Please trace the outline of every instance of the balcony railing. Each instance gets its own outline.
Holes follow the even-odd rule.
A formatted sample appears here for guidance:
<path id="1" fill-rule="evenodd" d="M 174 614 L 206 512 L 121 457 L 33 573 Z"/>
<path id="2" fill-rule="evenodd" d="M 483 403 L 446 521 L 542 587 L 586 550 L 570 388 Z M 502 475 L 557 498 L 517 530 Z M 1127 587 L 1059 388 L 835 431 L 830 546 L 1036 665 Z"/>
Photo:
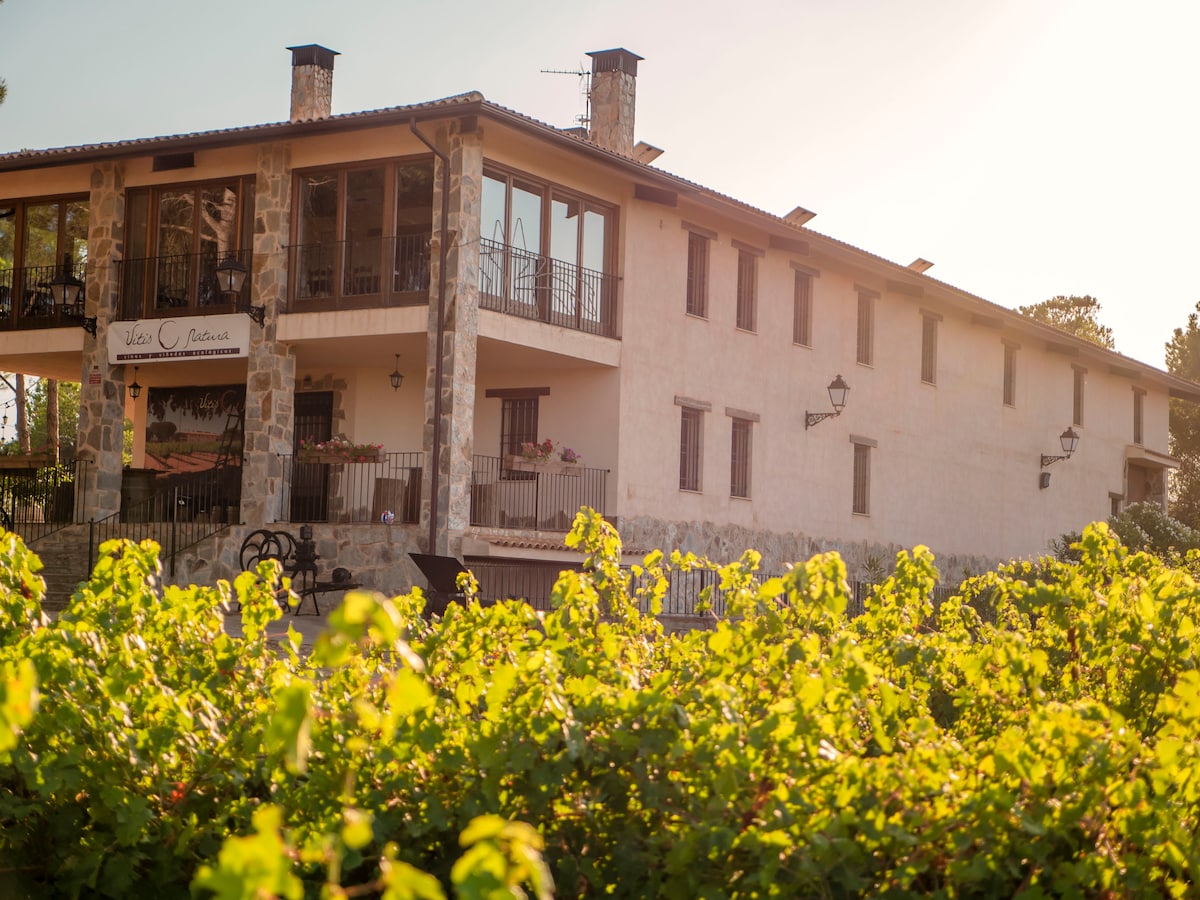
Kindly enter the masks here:
<path id="1" fill-rule="evenodd" d="M 299 245 L 290 248 L 291 301 L 287 311 L 298 312 L 325 309 L 423 305 L 429 302 L 430 264 L 430 234 L 420 233 L 375 239 Z"/>
<path id="2" fill-rule="evenodd" d="M 78 326 L 80 322 L 68 318 L 54 305 L 49 286 L 50 281 L 62 272 L 62 265 L 49 265 L 0 270 L 0 330 Z M 72 264 L 72 274 L 81 281 L 86 280 L 86 262 L 80 261 Z"/>
<path id="3" fill-rule="evenodd" d="M 217 287 L 216 266 L 227 254 L 217 255 L 214 250 L 200 253 L 126 259 L 119 264 L 121 273 L 120 302 L 120 319 L 127 320 L 156 317 L 174 317 L 228 313 L 234 311 L 238 302 L 247 302 L 250 295 L 250 279 L 246 280 L 241 295 L 233 297 L 221 293 Z M 251 250 L 237 250 L 232 253 L 247 269 L 251 268 L 252 254 Z"/>
<path id="4" fill-rule="evenodd" d="M 486 239 L 480 239 L 480 307 L 511 315 L 532 319 L 586 332 L 612 337 L 616 337 L 616 318 L 615 314 L 616 276 Z"/>
<path id="5" fill-rule="evenodd" d="M 475 456 L 473 460 L 473 477 L 471 491 L 471 524 L 480 527 L 538 530 L 562 532 L 568 531 L 580 507 L 586 505 L 604 514 L 607 470 L 578 466 L 570 475 L 555 472 L 515 471 L 506 468 L 501 457 Z"/>
<path id="6" fill-rule="evenodd" d="M 68 525 L 82 522 L 89 464 L 88 460 L 71 460 L 32 468 L 0 466 L 0 525 L 22 536 L 26 543 L 31 543 Z M 22 458 L 4 457 L 5 462 L 16 463 Z"/>
<path id="7" fill-rule="evenodd" d="M 370 524 L 388 520 L 396 524 L 413 524 L 420 520 L 423 453 L 418 452 L 384 453 L 377 461 L 355 462 L 310 457 L 282 456 L 284 482 L 283 511 L 284 521 L 295 523 L 323 522 L 328 523 Z"/>

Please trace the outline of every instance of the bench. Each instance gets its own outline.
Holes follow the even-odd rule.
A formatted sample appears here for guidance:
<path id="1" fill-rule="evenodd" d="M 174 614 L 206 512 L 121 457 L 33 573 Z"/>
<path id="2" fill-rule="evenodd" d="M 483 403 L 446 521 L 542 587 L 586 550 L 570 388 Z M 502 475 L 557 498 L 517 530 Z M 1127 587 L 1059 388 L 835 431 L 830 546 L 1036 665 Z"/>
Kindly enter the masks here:
<path id="1" fill-rule="evenodd" d="M 330 580 L 320 580 L 317 562 L 319 555 L 315 553 L 315 545 L 311 538 L 311 530 L 304 526 L 299 540 L 289 532 L 281 530 L 258 529 L 247 535 L 241 547 L 240 560 L 243 570 L 253 571 L 264 560 L 276 560 L 280 562 L 285 573 L 291 580 L 292 591 L 301 599 L 293 612 L 293 616 L 302 615 L 306 600 L 311 600 L 314 615 L 320 615 L 318 598 L 327 593 L 340 592 L 361 587 L 348 570 L 340 567 L 333 569 Z M 288 604 L 288 592 L 281 591 L 276 596 L 285 612 Z"/>

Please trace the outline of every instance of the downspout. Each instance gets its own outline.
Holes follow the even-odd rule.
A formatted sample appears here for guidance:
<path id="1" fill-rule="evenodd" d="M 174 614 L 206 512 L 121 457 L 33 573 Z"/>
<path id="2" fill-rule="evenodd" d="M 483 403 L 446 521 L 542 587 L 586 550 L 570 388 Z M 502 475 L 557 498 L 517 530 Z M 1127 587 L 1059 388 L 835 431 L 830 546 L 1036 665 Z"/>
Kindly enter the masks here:
<path id="1" fill-rule="evenodd" d="M 435 362 L 435 391 L 433 415 L 433 434 L 431 458 L 431 495 L 428 541 L 428 553 L 436 553 L 436 538 L 438 522 L 438 507 L 440 483 L 440 457 L 442 438 L 442 422 L 443 371 L 448 244 L 448 227 L 450 176 L 450 162 L 448 156 L 440 150 L 416 128 L 416 119 L 410 119 L 410 130 L 442 163 L 442 175 L 439 280 L 437 298 L 437 323 L 436 336 L 437 350 Z"/>

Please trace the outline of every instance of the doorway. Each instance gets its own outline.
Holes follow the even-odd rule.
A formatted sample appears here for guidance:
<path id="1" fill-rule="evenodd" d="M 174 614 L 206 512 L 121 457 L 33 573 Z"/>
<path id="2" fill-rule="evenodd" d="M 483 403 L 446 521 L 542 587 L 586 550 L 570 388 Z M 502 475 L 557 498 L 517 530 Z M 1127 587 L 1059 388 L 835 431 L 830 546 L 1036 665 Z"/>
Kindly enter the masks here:
<path id="1" fill-rule="evenodd" d="M 290 522 L 327 522 L 328 512 L 330 466 L 323 463 L 297 463 L 300 441 L 319 442 L 332 438 L 333 391 L 295 393 L 294 402 L 294 439 L 291 487 Z"/>

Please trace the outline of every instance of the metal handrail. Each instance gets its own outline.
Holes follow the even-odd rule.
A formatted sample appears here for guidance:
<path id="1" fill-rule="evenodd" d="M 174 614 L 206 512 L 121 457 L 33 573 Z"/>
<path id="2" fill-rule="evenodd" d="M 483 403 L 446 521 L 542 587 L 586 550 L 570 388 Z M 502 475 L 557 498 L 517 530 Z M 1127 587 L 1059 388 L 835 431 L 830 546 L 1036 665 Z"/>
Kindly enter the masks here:
<path id="1" fill-rule="evenodd" d="M 26 468 L 0 468 L 0 522 L 5 528 L 20 534 L 27 544 L 31 544 L 72 524 L 81 523 L 90 462 L 84 458 L 43 465 L 32 464 Z"/>
<path id="2" fill-rule="evenodd" d="M 48 284 L 63 272 L 61 264 L 0 269 L 0 330 L 78 326 L 79 322 L 66 316 L 61 308 L 55 305 Z M 82 281 L 86 280 L 87 262 L 83 260 L 71 263 L 70 274 Z"/>
<path id="3" fill-rule="evenodd" d="M 510 315 L 542 321 L 576 330 L 612 337 L 616 337 L 616 276 L 569 262 L 488 239 L 480 239 L 480 307 Z"/>
<path id="4" fill-rule="evenodd" d="M 334 456 L 280 455 L 283 471 L 282 520 L 294 523 L 318 522 L 414 524 L 420 521 L 424 453 L 420 452 L 388 452 L 369 460 L 342 459 Z"/>
<path id="5" fill-rule="evenodd" d="M 342 305 L 353 306 L 371 302 L 393 305 L 421 305 L 429 302 L 430 266 L 430 233 L 423 232 L 396 236 L 295 245 L 289 247 L 289 279 L 291 294 L 288 311 L 296 312 L 320 308 L 336 308 Z"/>
<path id="6" fill-rule="evenodd" d="M 149 539 L 160 544 L 172 578 L 176 571 L 176 557 L 180 552 L 230 527 L 227 509 L 235 508 L 240 491 L 241 468 L 236 466 L 220 466 L 183 476 L 168 476 L 169 484 L 136 502 L 126 505 L 119 511 L 103 518 L 89 520 L 88 571 L 92 571 L 98 558 L 98 547 L 106 541 L 121 538 L 137 542 Z"/>
<path id="7" fill-rule="evenodd" d="M 251 286 L 248 278 L 239 296 L 231 297 L 219 291 L 216 268 L 230 254 L 249 269 L 252 265 L 252 250 L 239 249 L 219 254 L 214 248 L 203 252 L 138 258 L 127 258 L 117 263 L 120 273 L 120 297 L 119 318 L 128 321 L 150 316 L 179 316 L 206 315 L 233 310 L 238 304 L 248 302 Z"/>

